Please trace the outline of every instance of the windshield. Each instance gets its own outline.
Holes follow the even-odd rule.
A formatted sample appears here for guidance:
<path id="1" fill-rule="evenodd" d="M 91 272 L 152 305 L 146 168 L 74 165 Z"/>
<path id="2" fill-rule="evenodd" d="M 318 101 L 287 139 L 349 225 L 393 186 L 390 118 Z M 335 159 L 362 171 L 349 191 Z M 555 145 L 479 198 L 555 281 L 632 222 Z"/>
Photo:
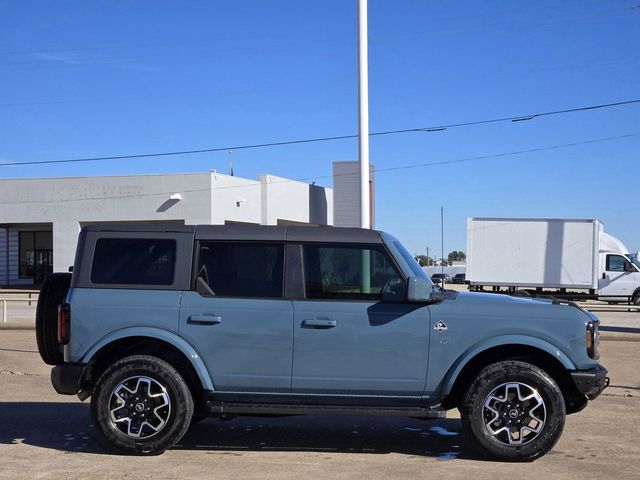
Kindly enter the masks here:
<path id="1" fill-rule="evenodd" d="M 392 242 L 407 263 L 415 276 L 426 280 L 430 282 L 430 280 L 428 276 L 425 272 L 420 266 L 415 259 L 397 239 Z"/>
<path id="2" fill-rule="evenodd" d="M 637 268 L 640 269 L 640 259 L 638 258 L 638 254 L 629 254 L 628 257 Z"/>

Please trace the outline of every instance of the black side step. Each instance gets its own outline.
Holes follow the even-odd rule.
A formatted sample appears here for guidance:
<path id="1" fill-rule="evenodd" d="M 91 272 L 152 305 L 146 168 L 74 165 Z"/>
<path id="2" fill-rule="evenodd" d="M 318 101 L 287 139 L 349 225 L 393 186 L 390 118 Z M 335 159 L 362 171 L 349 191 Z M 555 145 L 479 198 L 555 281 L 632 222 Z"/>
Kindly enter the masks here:
<path id="1" fill-rule="evenodd" d="M 230 396 L 212 393 L 208 395 L 205 401 L 205 411 L 211 416 L 244 415 L 327 415 L 400 416 L 434 419 L 446 417 L 446 412 L 440 404 L 427 405 L 423 399 L 420 403 L 415 401 L 409 402 L 404 399 L 384 399 L 383 403 L 375 399 L 360 399 L 352 397 L 336 398 L 301 397 L 296 402 L 296 397 L 288 398 L 283 402 L 281 397 L 275 396 L 268 402 L 264 395 L 254 399 L 250 396 L 238 395 Z"/>

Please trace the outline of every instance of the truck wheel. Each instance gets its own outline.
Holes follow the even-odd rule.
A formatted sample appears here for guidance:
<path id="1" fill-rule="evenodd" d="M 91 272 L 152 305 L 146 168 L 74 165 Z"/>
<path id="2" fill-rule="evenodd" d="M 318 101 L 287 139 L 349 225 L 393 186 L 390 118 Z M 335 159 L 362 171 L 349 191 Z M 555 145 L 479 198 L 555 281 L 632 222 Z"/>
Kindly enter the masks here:
<path id="1" fill-rule="evenodd" d="M 486 456 L 509 461 L 531 461 L 545 454 L 556 444 L 563 430 L 566 415 L 564 398 L 555 381 L 545 372 L 536 366 L 520 361 L 503 361 L 485 367 L 468 388 L 460 408 L 464 428 L 467 436 L 478 450 Z"/>
<path id="2" fill-rule="evenodd" d="M 640 306 L 640 291 L 636 291 L 633 296 L 632 299 L 632 301 L 633 305 Z"/>
<path id="3" fill-rule="evenodd" d="M 63 357 L 57 337 L 58 319 L 58 306 L 62 303 L 68 292 L 70 285 L 72 273 L 53 273 L 48 276 L 43 284 L 39 294 L 36 310 L 35 328 L 36 330 L 36 339 L 39 352 L 44 362 L 50 365 L 57 365 L 63 363 Z"/>
<path id="4" fill-rule="evenodd" d="M 97 382 L 91 400 L 91 415 L 100 440 L 119 451 L 124 453 L 142 455 L 160 454 L 180 440 L 189 427 L 194 409 L 193 400 L 188 386 L 177 370 L 165 361 L 153 356 L 137 355 L 124 358 L 115 363 L 105 371 Z"/>

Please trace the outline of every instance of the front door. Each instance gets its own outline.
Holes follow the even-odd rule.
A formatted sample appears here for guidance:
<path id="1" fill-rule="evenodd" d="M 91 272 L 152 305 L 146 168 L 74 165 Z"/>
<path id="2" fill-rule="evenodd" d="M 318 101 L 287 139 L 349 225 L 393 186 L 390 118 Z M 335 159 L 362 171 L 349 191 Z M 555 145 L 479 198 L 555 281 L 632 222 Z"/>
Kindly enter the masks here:
<path id="1" fill-rule="evenodd" d="M 237 392 L 289 392 L 291 379 L 293 312 L 291 301 L 283 299 L 284 245 L 275 243 L 255 243 L 204 241 L 198 243 L 197 275 L 195 291 L 184 292 L 181 300 L 179 332 L 200 354 L 212 378 L 216 391 Z"/>
<path id="2" fill-rule="evenodd" d="M 599 281 L 599 296 L 606 297 L 615 300 L 626 302 L 628 297 L 632 296 L 635 290 L 637 274 L 634 268 L 624 256 L 616 254 L 605 254 L 605 260 L 604 271 Z"/>
<path id="3" fill-rule="evenodd" d="M 429 327 L 429 307 L 405 303 L 405 282 L 387 252 L 380 246 L 353 246 L 322 244 L 302 245 L 305 299 L 294 300 L 294 349 L 292 387 L 294 393 L 419 396 L 423 393 L 426 381 Z"/>

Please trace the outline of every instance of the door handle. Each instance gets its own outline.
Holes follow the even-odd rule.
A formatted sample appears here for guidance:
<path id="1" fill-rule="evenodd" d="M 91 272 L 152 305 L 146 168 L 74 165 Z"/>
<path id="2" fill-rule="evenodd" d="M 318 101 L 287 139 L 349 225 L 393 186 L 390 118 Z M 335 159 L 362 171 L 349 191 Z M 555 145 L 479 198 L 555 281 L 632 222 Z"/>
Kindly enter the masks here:
<path id="1" fill-rule="evenodd" d="M 213 325 L 222 323 L 223 319 L 222 316 L 210 315 L 190 315 L 187 320 L 187 324 L 202 325 Z"/>
<path id="2" fill-rule="evenodd" d="M 325 318 L 321 319 L 307 319 L 303 320 L 302 325 L 300 325 L 304 328 L 308 328 L 325 329 L 333 328 L 337 326 L 337 321 L 328 319 Z"/>

